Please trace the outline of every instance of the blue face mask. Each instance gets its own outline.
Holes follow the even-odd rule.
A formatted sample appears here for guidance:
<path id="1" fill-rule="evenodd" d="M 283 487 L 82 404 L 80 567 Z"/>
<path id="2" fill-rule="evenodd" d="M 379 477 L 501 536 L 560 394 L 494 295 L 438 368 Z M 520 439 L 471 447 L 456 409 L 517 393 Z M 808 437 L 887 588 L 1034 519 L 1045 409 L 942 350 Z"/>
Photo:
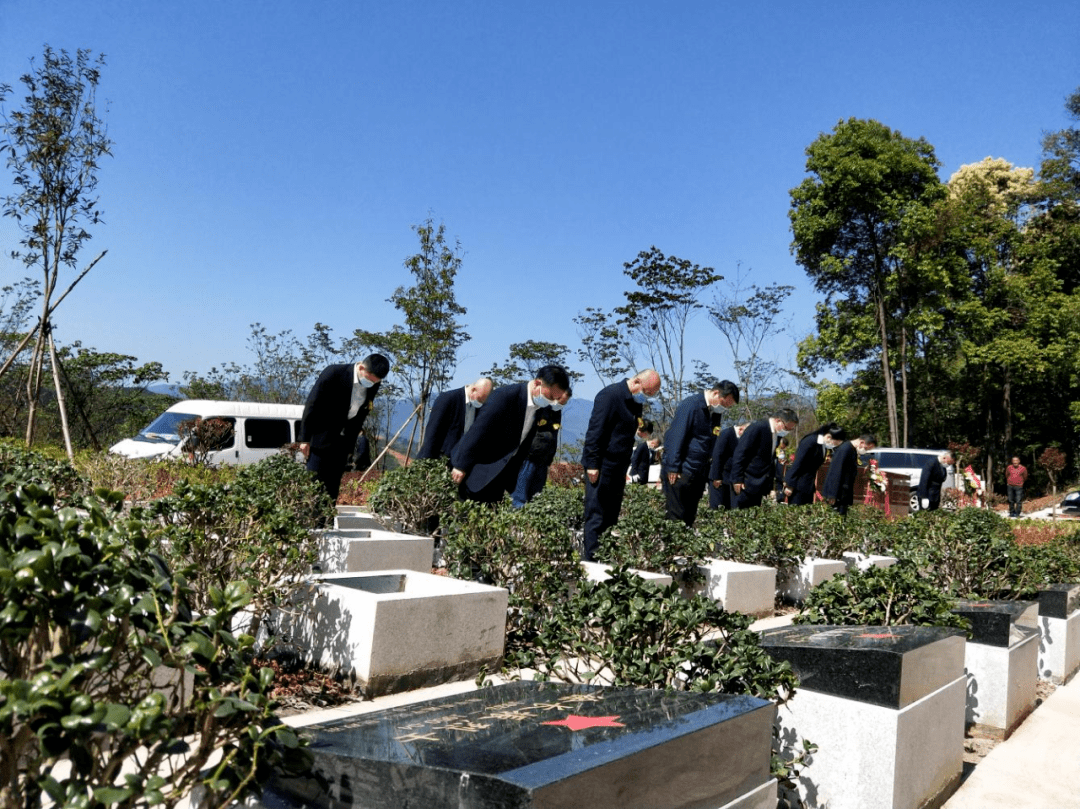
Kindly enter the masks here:
<path id="1" fill-rule="evenodd" d="M 536 407 L 549 407 L 557 403 L 548 399 L 541 394 L 537 394 L 532 397 L 533 402 Z"/>
<path id="2" fill-rule="evenodd" d="M 554 402 L 551 406 L 552 410 L 556 411 L 561 411 L 565 405 L 560 402 Z"/>
<path id="3" fill-rule="evenodd" d="M 647 399 L 646 395 L 642 391 L 637 393 L 633 394 L 632 399 L 636 402 L 640 404 L 644 404 Z"/>
<path id="4" fill-rule="evenodd" d="M 375 383 L 373 382 L 365 376 L 360 376 L 359 381 L 362 386 L 367 389 L 371 388 Z"/>
<path id="5" fill-rule="evenodd" d="M 484 402 L 477 400 L 469 400 L 468 404 L 475 409 L 480 409 Z"/>

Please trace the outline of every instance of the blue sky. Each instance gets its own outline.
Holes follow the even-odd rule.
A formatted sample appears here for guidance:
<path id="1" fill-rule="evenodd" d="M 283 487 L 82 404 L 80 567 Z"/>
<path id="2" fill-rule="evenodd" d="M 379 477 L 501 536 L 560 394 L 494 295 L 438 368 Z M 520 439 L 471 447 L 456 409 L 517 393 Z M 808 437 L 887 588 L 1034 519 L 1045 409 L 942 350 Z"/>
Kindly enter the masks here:
<path id="1" fill-rule="evenodd" d="M 934 144 L 945 179 L 961 165 L 991 156 L 1037 166 L 1041 133 L 1066 126 L 1063 99 L 1080 85 L 1080 2 L 1052 2 L 668 2 L 324 2 L 0 0 L 0 80 L 14 86 L 44 45 L 107 55 L 101 87 L 114 154 L 101 168 L 100 203 L 106 217 L 83 254 L 109 253 L 56 313 L 57 339 L 162 362 L 173 378 L 227 361 L 250 362 L 246 342 L 252 322 L 305 337 L 321 321 L 342 338 L 357 328 L 388 330 L 397 314 L 385 298 L 410 279 L 402 263 L 418 247 L 411 226 L 432 215 L 465 250 L 456 292 L 471 336 L 458 365 L 459 385 L 506 356 L 510 343 L 532 339 L 579 345 L 572 318 L 588 305 L 609 309 L 622 303 L 623 264 L 651 246 L 733 276 L 740 261 L 751 282 L 794 284 L 790 331 L 772 347 L 780 362 L 793 361 L 793 344 L 811 329 L 815 294 L 789 253 L 788 192 L 804 178 L 805 147 L 844 117 L 868 117 Z M 732 375 L 730 352 L 704 315 L 692 328 L 690 351 L 720 376 Z M 0 221 L 0 249 L 6 255 L 19 235 L 7 219 Z M 0 259 L 0 286 L 23 276 L 22 266 Z M 599 382 L 589 373 L 577 392 L 591 397 Z M 0 171 L 0 194 L 7 193 L 9 175 Z"/>

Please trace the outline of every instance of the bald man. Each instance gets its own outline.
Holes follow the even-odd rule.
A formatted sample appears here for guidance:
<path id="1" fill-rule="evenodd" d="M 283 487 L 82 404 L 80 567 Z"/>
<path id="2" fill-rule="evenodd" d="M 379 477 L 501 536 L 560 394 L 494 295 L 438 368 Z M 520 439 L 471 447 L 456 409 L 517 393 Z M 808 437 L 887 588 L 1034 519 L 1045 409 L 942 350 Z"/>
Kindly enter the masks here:
<path id="1" fill-rule="evenodd" d="M 464 434 L 471 427 L 477 412 L 487 400 L 493 388 L 492 380 L 483 376 L 472 384 L 444 392 L 437 397 L 433 406 L 426 425 L 423 444 L 416 458 L 425 459 L 442 457 L 449 458 L 453 450 Z"/>

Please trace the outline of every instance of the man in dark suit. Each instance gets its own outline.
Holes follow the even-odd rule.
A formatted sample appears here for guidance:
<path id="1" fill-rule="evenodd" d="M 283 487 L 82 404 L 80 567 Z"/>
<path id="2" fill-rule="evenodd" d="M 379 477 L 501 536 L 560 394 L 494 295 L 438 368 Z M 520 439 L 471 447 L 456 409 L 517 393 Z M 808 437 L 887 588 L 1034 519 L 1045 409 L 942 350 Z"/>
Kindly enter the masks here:
<path id="1" fill-rule="evenodd" d="M 724 411 L 739 401 L 739 388 L 728 380 L 714 381 L 705 391 L 687 397 L 678 406 L 672 423 L 665 435 L 662 463 L 662 487 L 665 494 L 667 519 L 682 521 L 692 528 L 709 476 L 715 442 L 719 433 Z"/>
<path id="2" fill-rule="evenodd" d="M 569 378 L 565 369 L 556 365 L 547 365 L 538 370 L 532 381 L 500 387 L 492 392 L 485 405 L 479 412 L 471 429 L 464 434 L 451 453 L 451 476 L 463 498 L 485 502 L 496 502 L 514 489 L 521 466 L 529 450 L 536 427 L 537 410 L 552 406 L 569 388 Z"/>
<path id="3" fill-rule="evenodd" d="M 586 472 L 584 499 L 584 560 L 592 561 L 601 535 L 618 521 L 625 489 L 627 467 L 633 452 L 634 434 L 640 423 L 645 399 L 659 394 L 661 384 L 659 375 L 652 369 L 644 369 L 630 378 L 609 385 L 602 389 L 595 398 L 583 446 L 581 462 Z"/>
<path id="4" fill-rule="evenodd" d="M 709 489 L 709 509 L 716 509 L 722 506 L 726 509 L 732 508 L 731 486 L 728 479 L 731 471 L 731 460 L 739 439 L 745 431 L 749 423 L 742 423 L 721 430 L 715 443 L 710 467 L 709 478 L 711 482 Z"/>
<path id="5" fill-rule="evenodd" d="M 731 475 L 734 507 L 738 509 L 750 508 L 760 505 L 764 496 L 773 490 L 776 466 L 775 452 L 778 439 L 797 427 L 798 415 L 787 407 L 775 412 L 772 416 L 750 423 L 740 439 L 732 456 Z"/>
<path id="6" fill-rule="evenodd" d="M 454 448 L 463 435 L 474 423 L 475 415 L 487 400 L 492 390 L 492 380 L 484 377 L 469 385 L 441 393 L 435 400 L 424 431 L 424 440 L 416 459 L 449 458 Z"/>
<path id="7" fill-rule="evenodd" d="M 306 466 L 323 485 L 331 499 L 336 501 L 343 472 L 356 444 L 358 435 L 383 380 L 390 370 L 389 361 L 381 354 L 371 354 L 359 363 L 332 364 L 323 370 L 308 395 L 300 426 L 300 450 L 306 459 Z"/>
<path id="8" fill-rule="evenodd" d="M 787 469 L 784 492 L 788 505 L 807 505 L 813 503 L 816 486 L 817 473 L 824 461 L 826 451 L 836 450 L 846 439 L 846 432 L 835 423 L 829 423 L 804 437 L 798 445 L 794 460 Z"/>
<path id="9" fill-rule="evenodd" d="M 917 493 L 921 509 L 928 511 L 937 510 L 940 506 L 942 486 L 947 477 L 948 471 L 947 467 L 956 461 L 951 451 L 946 451 L 937 458 L 931 460 L 923 467 L 917 489 Z"/>
<path id="10" fill-rule="evenodd" d="M 653 437 L 654 426 L 652 420 L 643 420 L 640 427 L 637 431 L 637 436 L 640 440 L 633 452 L 631 459 L 629 473 L 631 482 L 641 485 L 647 485 L 654 452 L 658 443 Z"/>
<path id="11" fill-rule="evenodd" d="M 876 447 L 878 439 L 872 434 L 866 433 L 855 439 L 843 443 L 832 453 L 829 470 L 822 485 L 822 496 L 840 516 L 846 515 L 848 508 L 853 504 L 854 494 L 854 486 L 859 464 L 859 456 Z"/>
<path id="12" fill-rule="evenodd" d="M 519 471 L 516 485 L 511 495 L 512 504 L 516 508 L 521 508 L 544 488 L 547 480 L 548 470 L 554 460 L 558 447 L 562 411 L 572 396 L 572 390 L 568 389 L 553 405 L 540 409 L 536 415 L 536 429 L 532 439 L 531 445 Z"/>

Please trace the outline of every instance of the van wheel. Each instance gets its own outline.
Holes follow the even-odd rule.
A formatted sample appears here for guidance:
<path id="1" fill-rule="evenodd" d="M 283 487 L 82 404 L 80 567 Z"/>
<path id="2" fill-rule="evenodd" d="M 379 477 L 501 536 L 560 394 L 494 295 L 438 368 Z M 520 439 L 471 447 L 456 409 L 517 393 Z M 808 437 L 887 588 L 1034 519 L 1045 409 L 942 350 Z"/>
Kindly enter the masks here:
<path id="1" fill-rule="evenodd" d="M 909 513 L 914 513 L 920 511 L 920 504 L 917 491 L 913 489 L 910 493 L 909 508 Z"/>

